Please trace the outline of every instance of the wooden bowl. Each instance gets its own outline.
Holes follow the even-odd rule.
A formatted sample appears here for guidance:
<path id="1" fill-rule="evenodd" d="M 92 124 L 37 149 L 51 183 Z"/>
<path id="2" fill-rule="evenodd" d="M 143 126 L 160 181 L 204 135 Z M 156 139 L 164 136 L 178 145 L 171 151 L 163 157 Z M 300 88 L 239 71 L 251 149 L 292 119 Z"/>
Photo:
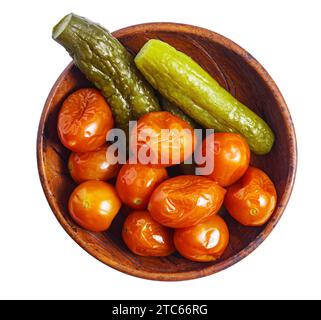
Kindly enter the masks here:
<path id="1" fill-rule="evenodd" d="M 272 128 L 276 136 L 275 146 L 267 156 L 252 156 L 252 164 L 266 171 L 274 182 L 278 193 L 278 205 L 272 217 L 263 227 L 244 227 L 237 223 L 223 210 L 223 215 L 229 227 L 231 237 L 229 246 L 220 260 L 210 263 L 199 263 L 188 261 L 176 253 L 166 258 L 142 257 L 134 255 L 127 249 L 120 236 L 122 224 L 126 213 L 120 212 L 109 230 L 103 233 L 92 233 L 81 228 L 72 221 L 67 210 L 67 200 L 75 185 L 68 173 L 66 165 L 69 153 L 59 141 L 56 128 L 58 112 L 65 98 L 74 91 L 82 87 L 92 86 L 72 63 L 65 69 L 54 85 L 45 104 L 40 121 L 37 142 L 38 167 L 41 181 L 45 194 L 53 212 L 62 226 L 75 241 L 90 254 L 104 263 L 118 270 L 138 277 L 155 280 L 184 280 L 202 277 L 215 273 L 232 265 L 248 255 L 268 236 L 279 220 L 289 199 L 295 179 L 297 156 L 295 132 L 289 111 L 283 98 L 275 83 L 264 69 L 250 54 L 227 38 L 208 30 L 193 26 L 170 23 L 152 23 L 128 27 L 112 33 L 135 55 L 147 40 L 157 38 L 167 42 L 193 58 L 239 100 L 259 114 Z"/>

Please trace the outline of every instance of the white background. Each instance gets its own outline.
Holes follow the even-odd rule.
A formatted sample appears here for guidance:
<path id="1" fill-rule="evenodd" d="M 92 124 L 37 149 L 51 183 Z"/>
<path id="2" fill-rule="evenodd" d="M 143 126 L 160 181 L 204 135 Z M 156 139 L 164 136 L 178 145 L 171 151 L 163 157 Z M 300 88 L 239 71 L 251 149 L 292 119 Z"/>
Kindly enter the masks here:
<path id="1" fill-rule="evenodd" d="M 320 82 L 321 64 L 321 25 L 319 1 L 268 1 L 164 0 L 160 1 L 144 0 L 118 0 L 110 1 L 94 0 L 16 1 L 0 1 L 0 40 L 0 122 L 1 144 L 0 171 L 0 298 L 125 299 L 211 299 L 312 298 L 321 298 L 321 212 L 319 202 L 321 198 L 320 175 L 321 156 L 320 147 L 321 115 Z M 57 222 L 46 201 L 39 181 L 36 163 L 36 136 L 38 123 L 44 102 L 55 80 L 70 60 L 64 49 L 51 40 L 51 28 L 61 17 L 70 11 L 87 17 L 102 24 L 112 31 L 134 24 L 145 22 L 166 21 L 179 22 L 197 25 L 216 31 L 235 41 L 256 57 L 269 72 L 281 90 L 290 109 L 297 132 L 299 156 L 299 163 L 295 187 L 289 204 L 279 224 L 266 241 L 246 259 L 218 274 L 198 280 L 174 283 L 153 282 L 132 277 L 114 270 L 95 260 L 73 242 Z"/>

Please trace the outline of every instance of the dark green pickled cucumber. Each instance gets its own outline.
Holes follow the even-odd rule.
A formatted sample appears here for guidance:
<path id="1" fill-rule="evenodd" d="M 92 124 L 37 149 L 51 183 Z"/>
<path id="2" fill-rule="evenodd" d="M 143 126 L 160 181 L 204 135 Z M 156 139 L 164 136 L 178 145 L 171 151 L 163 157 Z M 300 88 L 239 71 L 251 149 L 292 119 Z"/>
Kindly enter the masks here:
<path id="1" fill-rule="evenodd" d="M 242 134 L 247 140 L 252 151 L 258 154 L 267 154 L 271 149 L 274 142 L 274 135 L 267 123 L 252 111 L 236 99 L 228 92 L 223 88 L 203 69 L 192 59 L 185 54 L 177 50 L 168 44 L 159 40 L 150 40 L 144 46 L 135 58 L 135 62 L 138 68 L 154 88 L 176 105 L 180 107 L 184 112 L 204 127 L 209 128 L 213 128 L 217 131 L 224 132 L 234 132 Z"/>
<path id="2" fill-rule="evenodd" d="M 167 111 L 176 116 L 180 118 L 189 124 L 194 128 L 198 127 L 197 126 L 197 125 L 193 119 L 191 118 L 186 114 L 177 106 L 168 100 L 168 99 L 161 96 L 159 100 L 160 100 L 161 108 L 166 111 Z"/>
<path id="3" fill-rule="evenodd" d="M 117 126 L 127 131 L 129 120 L 136 120 L 144 114 L 154 111 L 160 111 L 159 105 L 152 88 L 145 80 L 137 69 L 134 62 L 133 58 L 119 41 L 111 35 L 111 33 L 99 25 L 79 16 L 73 14 L 69 14 L 62 19 L 53 29 L 52 37 L 66 49 L 72 57 L 75 64 L 95 86 L 100 89 L 111 107 Z"/>

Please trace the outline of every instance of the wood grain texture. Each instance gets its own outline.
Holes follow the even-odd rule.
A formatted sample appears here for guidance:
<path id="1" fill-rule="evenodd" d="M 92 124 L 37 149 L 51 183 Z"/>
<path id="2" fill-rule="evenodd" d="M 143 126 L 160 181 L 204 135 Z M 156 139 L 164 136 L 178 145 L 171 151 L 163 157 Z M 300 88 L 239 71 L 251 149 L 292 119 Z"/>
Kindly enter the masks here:
<path id="1" fill-rule="evenodd" d="M 193 26 L 169 23 L 153 23 L 132 26 L 113 33 L 133 54 L 137 53 L 148 39 L 157 38 L 167 42 L 192 57 L 222 85 L 238 99 L 265 119 L 276 135 L 276 142 L 271 152 L 265 156 L 252 156 L 252 164 L 267 172 L 275 183 L 278 195 L 278 204 L 273 216 L 266 225 L 256 228 L 243 227 L 232 219 L 223 208 L 222 213 L 229 227 L 231 237 L 229 246 L 221 259 L 213 263 L 199 263 L 188 261 L 176 253 L 166 258 L 139 257 L 131 253 L 121 240 L 120 230 L 128 209 L 123 208 L 108 231 L 104 233 L 94 233 L 86 231 L 76 225 L 70 218 L 67 208 L 68 197 L 75 186 L 67 171 L 66 163 L 69 153 L 59 142 L 56 129 L 57 115 L 62 103 L 67 96 L 79 88 L 91 85 L 74 65 L 70 64 L 63 72 L 54 85 L 45 104 L 39 126 L 37 144 L 38 170 L 44 191 L 52 210 L 60 223 L 70 236 L 89 253 L 104 263 L 122 272 L 146 279 L 175 281 L 203 277 L 220 271 L 232 265 L 248 255 L 269 235 L 279 220 L 289 199 L 294 182 L 297 163 L 296 139 L 291 117 L 283 97 L 272 79 L 260 64 L 248 53 L 230 40 L 211 31 Z"/>

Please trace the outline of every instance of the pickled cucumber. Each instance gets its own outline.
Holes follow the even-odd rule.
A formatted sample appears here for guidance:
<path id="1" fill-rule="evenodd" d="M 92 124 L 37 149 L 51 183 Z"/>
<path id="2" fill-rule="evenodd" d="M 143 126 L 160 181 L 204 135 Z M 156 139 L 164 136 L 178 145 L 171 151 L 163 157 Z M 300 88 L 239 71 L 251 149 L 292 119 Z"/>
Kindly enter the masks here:
<path id="1" fill-rule="evenodd" d="M 252 151 L 257 154 L 267 154 L 271 149 L 274 142 L 274 135 L 267 123 L 223 88 L 204 70 L 191 58 L 168 44 L 159 40 L 152 39 L 146 43 L 135 58 L 135 62 L 138 68 L 155 89 L 172 102 L 179 107 L 188 115 L 205 128 L 211 128 L 221 132 L 233 132 L 242 134 L 246 139 Z"/>
<path id="2" fill-rule="evenodd" d="M 66 49 L 72 57 L 75 64 L 96 87 L 100 89 L 107 100 L 113 112 L 116 124 L 120 128 L 128 131 L 128 124 L 130 120 L 136 120 L 144 114 L 154 111 L 160 111 L 159 105 L 152 88 L 142 76 L 136 67 L 133 58 L 122 44 L 105 29 L 101 26 L 75 14 L 69 14 L 62 19 L 53 29 L 52 37 Z"/>

